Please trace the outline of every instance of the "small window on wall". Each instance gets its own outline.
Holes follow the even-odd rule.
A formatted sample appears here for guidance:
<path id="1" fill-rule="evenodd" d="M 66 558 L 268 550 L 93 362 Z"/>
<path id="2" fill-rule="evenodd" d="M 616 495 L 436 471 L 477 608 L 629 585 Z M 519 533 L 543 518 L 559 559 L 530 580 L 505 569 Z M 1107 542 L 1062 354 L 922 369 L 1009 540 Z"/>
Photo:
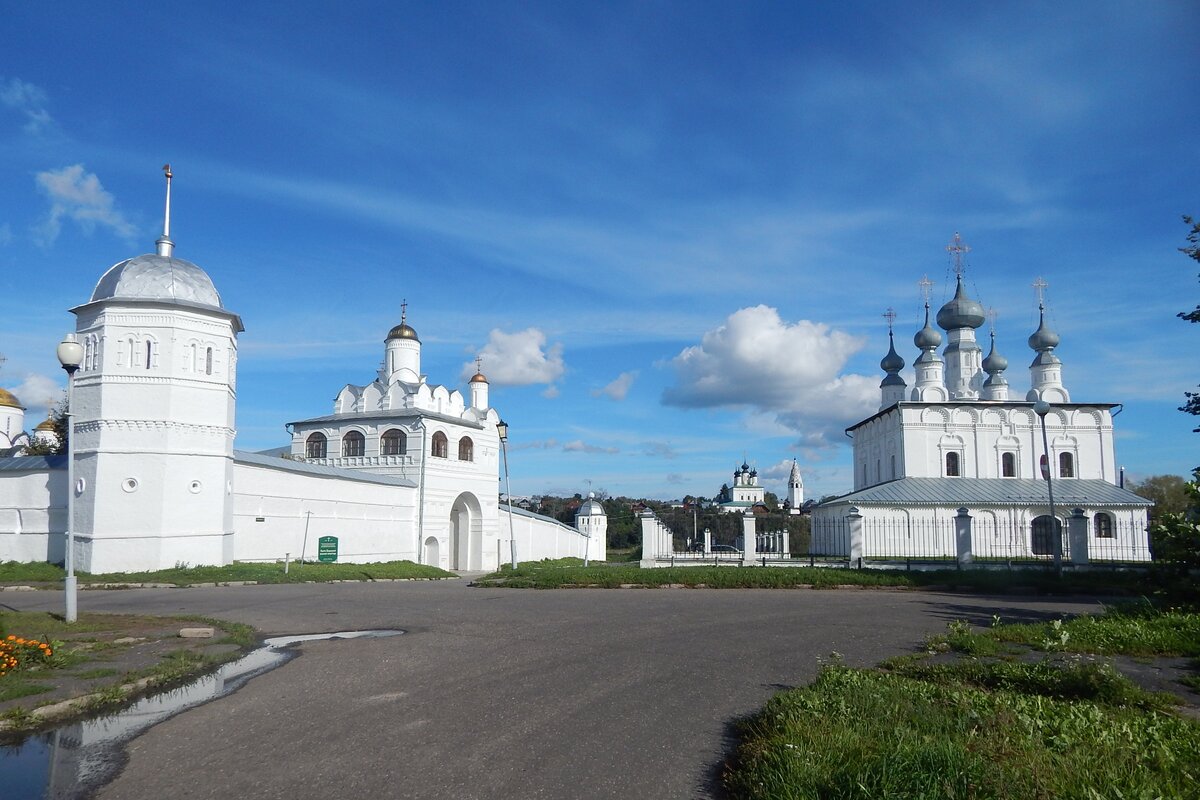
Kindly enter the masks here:
<path id="1" fill-rule="evenodd" d="M 327 437 L 321 433 L 313 433 L 306 439 L 305 457 L 309 459 L 323 459 L 327 457 Z"/>
<path id="2" fill-rule="evenodd" d="M 945 473 L 947 477 L 958 477 L 961 475 L 960 456 L 958 452 L 950 452 L 946 454 L 945 463 L 946 468 Z"/>
<path id="3" fill-rule="evenodd" d="M 403 455 L 406 453 L 406 435 L 401 431 L 393 429 L 384 433 L 381 438 L 381 454 L 386 456 Z"/>
<path id="4" fill-rule="evenodd" d="M 360 431 L 350 431 L 343 437 L 342 448 L 342 457 L 363 457 L 365 450 L 365 437 Z"/>
<path id="5" fill-rule="evenodd" d="M 471 438 L 463 436 L 459 441 L 458 458 L 461 461 L 473 461 L 473 443 Z"/>
<path id="6" fill-rule="evenodd" d="M 152 342 L 148 339 L 145 343 L 145 368 L 150 369 L 152 365 Z"/>
<path id="7" fill-rule="evenodd" d="M 432 456 L 438 458 L 448 458 L 448 440 L 444 433 L 440 432 L 436 432 L 432 438 Z"/>
<path id="8" fill-rule="evenodd" d="M 1096 538 L 1114 538 L 1114 532 L 1113 519 L 1111 515 L 1107 513 L 1098 513 L 1094 516 L 1093 523 L 1094 533 Z"/>
<path id="9" fill-rule="evenodd" d="M 1002 453 L 1002 477 L 1016 477 L 1016 458 L 1014 453 L 1008 452 Z"/>
<path id="10" fill-rule="evenodd" d="M 1059 467 L 1060 477 L 1065 478 L 1071 478 L 1075 477 L 1074 461 L 1072 453 L 1060 453 L 1059 458 Z"/>
<path id="11" fill-rule="evenodd" d="M 205 375 L 212 375 L 213 369 L 213 348 L 209 346 L 206 350 L 205 371 Z"/>

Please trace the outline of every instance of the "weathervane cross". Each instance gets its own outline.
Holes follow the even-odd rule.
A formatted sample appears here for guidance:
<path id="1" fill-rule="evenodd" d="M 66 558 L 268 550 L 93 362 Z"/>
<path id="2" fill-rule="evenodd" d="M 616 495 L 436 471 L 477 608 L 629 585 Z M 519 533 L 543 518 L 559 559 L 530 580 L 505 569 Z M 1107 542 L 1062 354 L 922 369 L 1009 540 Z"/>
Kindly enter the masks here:
<path id="1" fill-rule="evenodd" d="M 950 244 L 946 246 L 946 250 L 950 253 L 951 260 L 956 274 L 960 279 L 966 270 L 965 257 L 971 248 L 963 242 L 959 233 L 955 232 L 954 236 Z"/>
<path id="2" fill-rule="evenodd" d="M 1035 289 L 1040 307 L 1044 306 L 1044 293 L 1049 284 L 1040 276 L 1030 285 Z"/>
<path id="3" fill-rule="evenodd" d="M 919 288 L 920 287 L 923 299 L 926 305 L 928 305 L 930 299 L 933 283 L 926 274 L 918 283 Z"/>
<path id="4" fill-rule="evenodd" d="M 892 333 L 894 321 L 897 316 L 893 308 L 889 306 L 881 316 L 887 321 L 889 332 Z"/>
<path id="5" fill-rule="evenodd" d="M 405 297 L 401 303 L 402 313 L 401 324 L 405 324 L 406 319 L 407 301 Z"/>

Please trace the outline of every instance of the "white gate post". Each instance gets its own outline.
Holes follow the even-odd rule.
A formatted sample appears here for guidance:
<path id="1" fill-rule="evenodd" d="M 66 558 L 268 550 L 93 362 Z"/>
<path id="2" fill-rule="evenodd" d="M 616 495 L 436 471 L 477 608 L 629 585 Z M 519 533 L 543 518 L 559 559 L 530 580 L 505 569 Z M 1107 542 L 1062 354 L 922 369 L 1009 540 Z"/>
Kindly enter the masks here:
<path id="1" fill-rule="evenodd" d="M 849 558 L 851 566 L 861 565 L 865 555 L 865 547 L 863 525 L 863 518 L 857 507 L 851 507 L 847 515 L 849 539 Z"/>
<path id="2" fill-rule="evenodd" d="M 743 527 L 744 559 L 749 562 L 753 562 L 757 555 L 755 524 L 755 520 L 752 510 L 747 510 L 744 514 L 742 519 Z"/>
<path id="3" fill-rule="evenodd" d="M 658 556 L 657 545 L 657 521 L 651 511 L 647 509 L 640 513 L 640 518 L 642 533 L 642 554 L 641 567 L 654 567 Z"/>
<path id="4" fill-rule="evenodd" d="M 972 519 L 967 508 L 962 507 L 957 510 L 957 514 L 954 521 L 955 530 L 957 563 L 961 567 L 970 565 L 973 559 L 972 544 Z"/>
<path id="5" fill-rule="evenodd" d="M 1083 510 L 1079 508 L 1075 508 L 1068 519 L 1068 542 L 1070 550 L 1070 560 L 1073 565 L 1087 565 L 1089 561 L 1088 520 Z"/>
<path id="6" fill-rule="evenodd" d="M 711 554 L 712 550 L 712 541 L 711 543 L 712 534 L 710 529 L 706 528 L 703 532 L 703 552 L 706 556 Z"/>

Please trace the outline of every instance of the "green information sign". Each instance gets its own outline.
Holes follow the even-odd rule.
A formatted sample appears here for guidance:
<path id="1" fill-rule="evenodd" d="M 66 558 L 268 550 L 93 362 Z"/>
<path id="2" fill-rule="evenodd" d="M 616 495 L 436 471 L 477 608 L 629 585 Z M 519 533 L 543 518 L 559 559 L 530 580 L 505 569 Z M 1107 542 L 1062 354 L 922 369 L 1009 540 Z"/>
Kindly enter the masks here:
<path id="1" fill-rule="evenodd" d="M 323 536 L 318 539 L 318 561 L 327 563 L 336 562 L 338 555 L 338 538 L 334 536 Z"/>

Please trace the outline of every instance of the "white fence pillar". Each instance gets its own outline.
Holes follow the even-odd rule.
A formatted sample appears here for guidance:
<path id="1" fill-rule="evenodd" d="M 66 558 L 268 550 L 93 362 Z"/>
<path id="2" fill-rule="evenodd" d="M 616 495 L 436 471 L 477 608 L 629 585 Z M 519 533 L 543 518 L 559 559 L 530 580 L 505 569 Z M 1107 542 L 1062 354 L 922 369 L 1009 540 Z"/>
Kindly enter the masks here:
<path id="1" fill-rule="evenodd" d="M 1083 510 L 1079 508 L 1075 508 L 1068 519 L 1068 541 L 1071 563 L 1075 565 L 1087 565 L 1089 561 L 1088 519 Z"/>
<path id="2" fill-rule="evenodd" d="M 755 525 L 755 519 L 753 513 L 748 510 L 743 516 L 742 521 L 743 527 L 744 559 L 748 561 L 753 561 L 757 556 Z"/>
<path id="3" fill-rule="evenodd" d="M 712 550 L 712 541 L 711 543 L 712 534 L 710 529 L 706 528 L 703 532 L 703 552 L 706 556 L 711 554 Z"/>
<path id="4" fill-rule="evenodd" d="M 790 559 L 791 555 L 790 550 L 790 530 L 785 530 L 781 532 L 781 554 L 784 559 Z"/>
<path id="5" fill-rule="evenodd" d="M 640 513 L 640 518 L 642 533 L 642 554 L 641 567 L 654 567 L 658 554 L 658 522 L 651 511 L 647 510 Z"/>
<path id="6" fill-rule="evenodd" d="M 863 524 L 863 518 L 857 507 L 851 507 L 847 516 L 849 539 L 849 558 L 851 566 L 860 566 L 865 556 L 865 546 Z"/>
<path id="7" fill-rule="evenodd" d="M 958 509 L 954 522 L 956 543 L 956 550 L 957 562 L 960 567 L 969 565 L 973 562 L 972 539 L 972 519 L 967 508 L 963 507 Z"/>

